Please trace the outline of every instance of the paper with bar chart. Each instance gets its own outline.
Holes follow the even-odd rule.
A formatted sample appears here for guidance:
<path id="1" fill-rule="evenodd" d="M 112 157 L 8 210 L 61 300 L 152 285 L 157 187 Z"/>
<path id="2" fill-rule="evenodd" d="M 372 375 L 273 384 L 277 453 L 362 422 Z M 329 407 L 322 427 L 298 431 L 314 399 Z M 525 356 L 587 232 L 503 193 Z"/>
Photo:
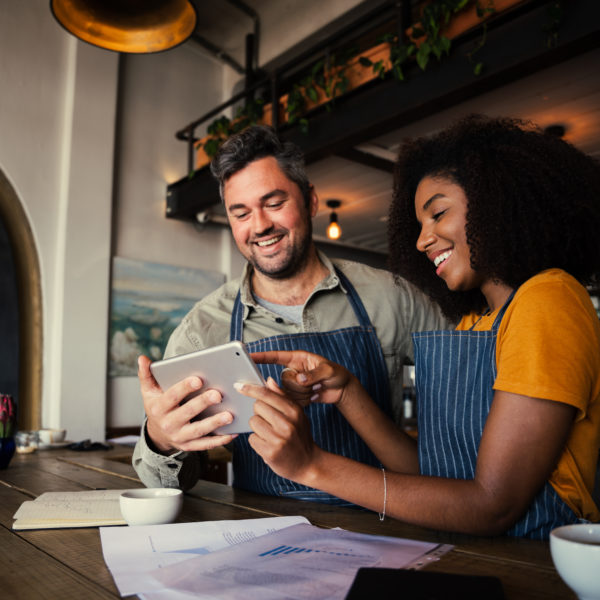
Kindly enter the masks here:
<path id="1" fill-rule="evenodd" d="M 345 598 L 359 567 L 419 568 L 450 550 L 451 546 L 390 537 L 361 534 L 339 529 L 324 529 L 307 524 L 298 524 L 213 553 L 185 561 L 155 571 L 151 574 L 165 588 L 160 592 L 144 594 L 144 600 L 165 600 L 169 598 L 210 598 L 255 600 L 306 599 L 312 600 Z"/>
<path id="2" fill-rule="evenodd" d="M 148 575 L 149 572 L 166 567 L 194 556 L 203 556 L 231 545 L 236 545 L 285 527 L 308 522 L 303 516 L 291 516 L 229 521 L 215 521 L 114 528 L 104 527 L 100 528 L 103 555 L 106 563 L 122 596 L 134 594 L 163 589 L 164 585 Z"/>

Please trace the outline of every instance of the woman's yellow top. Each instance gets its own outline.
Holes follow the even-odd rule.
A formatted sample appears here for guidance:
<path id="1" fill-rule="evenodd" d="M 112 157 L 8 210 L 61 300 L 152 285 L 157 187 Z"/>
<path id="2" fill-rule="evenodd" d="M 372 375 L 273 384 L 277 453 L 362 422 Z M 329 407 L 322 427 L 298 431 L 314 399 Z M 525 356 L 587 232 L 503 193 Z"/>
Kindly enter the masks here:
<path id="1" fill-rule="evenodd" d="M 600 438 L 600 321 L 586 289 L 569 274 L 559 269 L 548 269 L 531 278 L 519 287 L 500 324 L 496 344 L 497 375 L 493 388 L 497 390 L 569 404 L 577 408 L 577 414 L 565 448 L 549 481 L 561 498 L 578 516 L 595 522 L 600 520 L 600 511 L 591 497 L 599 458 Z M 483 317 L 473 314 L 464 317 L 456 328 L 462 331 L 475 325 L 474 330 L 490 330 L 499 309 Z"/>

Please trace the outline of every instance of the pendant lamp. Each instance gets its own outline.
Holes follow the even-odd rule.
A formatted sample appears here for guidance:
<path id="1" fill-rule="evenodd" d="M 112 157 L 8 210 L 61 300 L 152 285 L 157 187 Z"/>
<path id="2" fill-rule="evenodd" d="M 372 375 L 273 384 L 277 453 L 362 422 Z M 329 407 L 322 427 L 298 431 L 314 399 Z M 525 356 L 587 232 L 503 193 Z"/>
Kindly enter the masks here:
<path id="1" fill-rule="evenodd" d="M 341 205 L 341 201 L 332 199 L 326 202 L 327 206 L 332 209 L 330 217 L 330 222 L 326 230 L 326 234 L 329 239 L 336 240 L 340 238 L 342 231 L 340 226 L 339 226 L 337 214 L 334 210 Z"/>
<path id="2" fill-rule="evenodd" d="M 106 49 L 126 53 L 153 53 L 173 48 L 188 39 L 194 30 L 197 17 L 195 8 L 189 0 L 50 0 L 50 6 L 54 17 L 67 31 L 82 40 L 91 44 Z"/>

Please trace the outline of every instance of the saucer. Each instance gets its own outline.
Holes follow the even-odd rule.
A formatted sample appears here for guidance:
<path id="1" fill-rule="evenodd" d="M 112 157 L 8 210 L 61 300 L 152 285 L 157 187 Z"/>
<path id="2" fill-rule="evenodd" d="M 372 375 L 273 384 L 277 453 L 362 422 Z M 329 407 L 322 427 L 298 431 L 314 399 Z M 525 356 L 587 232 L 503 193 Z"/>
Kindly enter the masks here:
<path id="1" fill-rule="evenodd" d="M 48 444 L 39 442 L 38 447 L 39 450 L 56 449 L 64 448 L 74 442 L 70 441 L 66 441 L 66 440 L 61 442 L 47 443 Z"/>

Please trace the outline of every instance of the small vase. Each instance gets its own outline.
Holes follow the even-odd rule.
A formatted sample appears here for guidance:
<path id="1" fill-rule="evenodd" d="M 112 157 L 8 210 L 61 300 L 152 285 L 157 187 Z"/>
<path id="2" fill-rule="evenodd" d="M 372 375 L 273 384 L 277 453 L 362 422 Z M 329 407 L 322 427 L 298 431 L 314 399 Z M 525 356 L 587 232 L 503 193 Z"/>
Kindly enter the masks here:
<path id="1" fill-rule="evenodd" d="M 7 468 L 14 454 L 15 450 L 15 442 L 14 437 L 7 437 L 5 438 L 0 438 L 0 469 L 4 469 Z"/>

